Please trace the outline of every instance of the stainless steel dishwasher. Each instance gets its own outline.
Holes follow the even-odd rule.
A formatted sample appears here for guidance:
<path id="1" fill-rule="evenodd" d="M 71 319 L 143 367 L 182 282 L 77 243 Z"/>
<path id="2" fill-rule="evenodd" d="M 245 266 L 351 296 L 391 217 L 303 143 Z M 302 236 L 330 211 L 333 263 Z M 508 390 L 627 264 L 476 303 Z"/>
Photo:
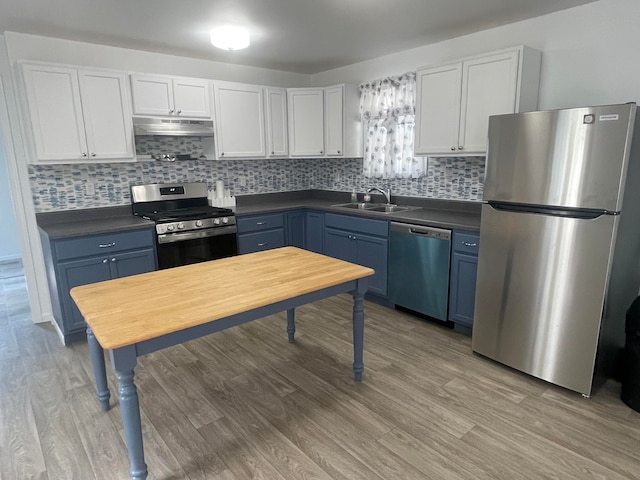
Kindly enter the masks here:
<path id="1" fill-rule="evenodd" d="M 429 316 L 442 321 L 447 320 L 451 242 L 451 230 L 402 223 L 390 222 L 389 285 L 389 298 L 391 302 L 397 305 Z"/>

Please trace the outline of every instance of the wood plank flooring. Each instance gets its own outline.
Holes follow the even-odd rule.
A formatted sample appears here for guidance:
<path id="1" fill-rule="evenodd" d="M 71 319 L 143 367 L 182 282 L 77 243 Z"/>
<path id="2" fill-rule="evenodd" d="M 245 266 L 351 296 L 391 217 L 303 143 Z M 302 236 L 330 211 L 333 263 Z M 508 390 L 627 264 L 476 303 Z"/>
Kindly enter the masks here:
<path id="1" fill-rule="evenodd" d="M 620 384 L 609 380 L 590 400 L 471 354 L 470 339 L 439 326 L 366 302 L 365 307 L 365 373 L 362 385 L 352 380 L 351 297 L 339 296 L 298 309 L 296 343 L 287 343 L 285 314 L 279 314 L 140 358 L 136 380 L 140 395 L 145 451 L 151 479 L 270 480 L 517 479 L 640 479 L 640 415 L 619 401 Z M 0 480 L 128 479 L 128 464 L 113 373 L 108 366 L 113 408 L 103 414 L 96 399 L 86 342 L 62 347 L 51 325 L 32 325 L 23 277 L 5 273 L 0 269 L 0 330 Z"/>

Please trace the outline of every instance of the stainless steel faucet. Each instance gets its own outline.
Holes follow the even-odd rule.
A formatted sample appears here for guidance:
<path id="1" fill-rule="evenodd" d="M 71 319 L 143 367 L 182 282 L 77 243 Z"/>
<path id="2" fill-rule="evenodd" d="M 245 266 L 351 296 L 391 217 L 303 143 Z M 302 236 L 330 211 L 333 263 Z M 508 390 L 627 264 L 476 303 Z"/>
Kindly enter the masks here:
<path id="1" fill-rule="evenodd" d="M 372 187 L 367 190 L 367 193 L 370 193 L 376 191 L 384 195 L 385 196 L 387 205 L 391 204 L 391 193 L 390 186 L 386 191 L 378 187 Z"/>

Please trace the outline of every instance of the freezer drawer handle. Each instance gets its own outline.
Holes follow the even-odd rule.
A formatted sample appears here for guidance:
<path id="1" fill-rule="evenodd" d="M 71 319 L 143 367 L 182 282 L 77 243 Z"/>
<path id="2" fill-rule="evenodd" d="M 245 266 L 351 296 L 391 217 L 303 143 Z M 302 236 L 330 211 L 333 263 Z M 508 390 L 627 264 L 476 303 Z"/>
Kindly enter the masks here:
<path id="1" fill-rule="evenodd" d="M 99 248 L 108 248 L 112 247 L 116 245 L 116 242 L 110 242 L 112 243 L 103 244 L 99 244 Z"/>
<path id="2" fill-rule="evenodd" d="M 470 242 L 462 241 L 464 242 L 460 242 L 465 246 L 469 247 L 473 247 L 477 246 L 477 243 L 473 242 L 474 243 Z"/>

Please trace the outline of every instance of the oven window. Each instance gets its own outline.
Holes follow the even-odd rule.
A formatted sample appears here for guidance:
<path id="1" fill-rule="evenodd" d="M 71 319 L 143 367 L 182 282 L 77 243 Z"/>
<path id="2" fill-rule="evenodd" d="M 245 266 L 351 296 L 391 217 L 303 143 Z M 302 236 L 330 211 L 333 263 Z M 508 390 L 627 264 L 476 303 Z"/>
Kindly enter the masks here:
<path id="1" fill-rule="evenodd" d="M 229 235 L 222 235 L 205 238 L 193 239 L 170 243 L 158 244 L 157 247 L 159 268 L 163 269 L 218 259 L 227 257 L 237 255 L 237 237 L 234 233 Z"/>

